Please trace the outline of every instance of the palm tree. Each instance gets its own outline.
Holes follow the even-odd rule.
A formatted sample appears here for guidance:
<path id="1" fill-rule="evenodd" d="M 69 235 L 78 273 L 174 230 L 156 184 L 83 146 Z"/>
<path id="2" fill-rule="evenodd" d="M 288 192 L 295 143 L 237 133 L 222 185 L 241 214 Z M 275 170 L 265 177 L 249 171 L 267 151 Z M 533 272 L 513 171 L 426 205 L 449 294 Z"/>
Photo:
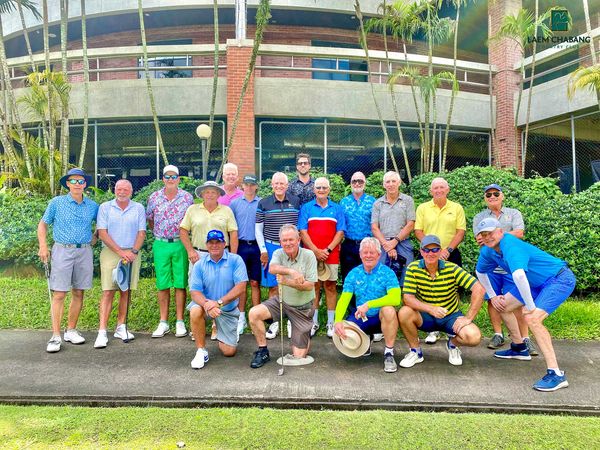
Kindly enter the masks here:
<path id="1" fill-rule="evenodd" d="M 89 60 L 87 50 L 87 36 L 86 19 L 85 0 L 80 0 L 81 12 L 82 43 L 84 79 L 84 92 L 83 115 L 83 127 L 81 148 L 80 150 L 78 166 L 83 168 L 85 158 L 87 143 L 89 115 Z"/>
<path id="2" fill-rule="evenodd" d="M 60 143 L 61 163 L 61 171 L 62 175 L 66 174 L 69 160 L 69 145 L 70 139 L 69 116 L 69 109 L 65 107 L 62 111 Z M 64 79 L 68 82 L 67 38 L 68 16 L 68 0 L 60 0 L 61 35 L 61 67 Z"/>
<path id="3" fill-rule="evenodd" d="M 587 89 L 598 94 L 600 93 L 600 63 L 593 66 L 583 67 L 578 68 L 575 72 L 572 73 L 569 79 L 567 93 L 569 98 L 572 98 L 577 90 L 582 90 Z"/>
<path id="4" fill-rule="evenodd" d="M 165 151 L 160 128 L 154 97 L 150 76 L 148 64 L 147 46 L 144 22 L 143 4 L 143 0 L 138 0 L 138 11 L 142 43 L 143 59 L 144 70 L 148 95 L 149 97 L 153 120 L 160 151 L 164 164 L 168 166 L 168 159 Z"/>
<path id="5" fill-rule="evenodd" d="M 209 118 L 209 127 L 212 132 L 214 123 L 214 116 L 218 84 L 219 66 L 219 34 L 218 11 L 218 1 L 214 0 L 213 2 L 214 44 L 213 81 L 211 103 Z M 213 133 L 211 133 L 207 140 L 203 161 L 209 161 L 210 150 Z"/>
<path id="6" fill-rule="evenodd" d="M 47 103 L 48 129 L 45 135 L 45 141 L 48 146 L 48 152 L 50 155 L 54 154 L 55 145 L 56 121 L 49 119 L 54 117 L 53 104 L 52 100 L 53 96 L 52 89 L 52 84 L 48 82 L 47 87 L 48 93 L 46 97 Z M 47 0 L 42 0 L 43 35 L 43 43 L 45 59 L 45 67 L 44 72 L 52 70 L 51 69 L 49 53 L 48 10 Z M 53 158 L 49 158 L 49 179 L 51 195 L 55 195 L 55 185 L 53 181 L 56 169 Z M 38 71 L 34 74 L 41 75 Z"/>
<path id="7" fill-rule="evenodd" d="M 253 47 L 248 67 L 243 81 L 239 99 L 237 105 L 233 123 L 229 135 L 226 150 L 215 180 L 219 181 L 222 173 L 223 167 L 227 159 L 232 146 L 240 116 L 246 91 L 255 66 L 257 56 L 260 45 L 263 39 L 263 35 L 269 20 L 271 18 L 270 9 L 270 4 L 269 0 L 260 0 L 255 19 L 256 25 L 255 35 Z"/>
<path id="8" fill-rule="evenodd" d="M 26 44 L 27 49 L 31 67 L 31 71 L 35 71 L 36 67 L 33 58 L 33 54 L 25 21 L 23 9 L 22 4 L 22 0 L 16 0 L 22 27 L 24 39 Z"/>

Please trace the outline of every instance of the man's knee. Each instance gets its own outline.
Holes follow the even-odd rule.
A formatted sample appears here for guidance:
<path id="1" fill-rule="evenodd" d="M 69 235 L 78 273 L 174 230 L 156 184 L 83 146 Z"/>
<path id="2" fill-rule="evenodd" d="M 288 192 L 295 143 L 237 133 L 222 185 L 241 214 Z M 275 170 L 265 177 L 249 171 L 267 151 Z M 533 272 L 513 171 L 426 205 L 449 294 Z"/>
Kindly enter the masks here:
<path id="1" fill-rule="evenodd" d="M 263 305 L 257 305 L 252 307 L 249 311 L 248 316 L 250 321 L 255 321 L 266 320 L 271 318 L 271 316 L 268 309 Z"/>
<path id="2" fill-rule="evenodd" d="M 219 344 L 219 348 L 224 357 L 234 357 L 237 351 L 237 347 L 231 346 L 220 342 Z"/>
<path id="3" fill-rule="evenodd" d="M 392 306 L 385 306 L 380 309 L 380 319 L 383 324 L 386 324 L 391 323 L 398 320 L 395 308 Z"/>
<path id="4" fill-rule="evenodd" d="M 205 319 L 204 318 L 204 308 L 200 307 L 195 307 L 190 309 L 190 322 L 194 322 Z"/>
<path id="5" fill-rule="evenodd" d="M 408 323 L 412 321 L 416 318 L 416 314 L 417 314 L 415 310 L 407 306 L 402 306 L 398 312 L 398 319 L 400 323 Z"/>
<path id="6" fill-rule="evenodd" d="M 527 326 L 533 329 L 543 326 L 543 322 L 548 315 L 540 310 L 536 310 L 536 311 L 530 314 L 524 314 L 523 317 Z"/>
<path id="7" fill-rule="evenodd" d="M 462 329 L 459 335 L 460 339 L 462 340 L 464 345 L 471 346 L 476 346 L 480 344 L 482 337 L 480 329 L 474 324 L 470 324 Z"/>

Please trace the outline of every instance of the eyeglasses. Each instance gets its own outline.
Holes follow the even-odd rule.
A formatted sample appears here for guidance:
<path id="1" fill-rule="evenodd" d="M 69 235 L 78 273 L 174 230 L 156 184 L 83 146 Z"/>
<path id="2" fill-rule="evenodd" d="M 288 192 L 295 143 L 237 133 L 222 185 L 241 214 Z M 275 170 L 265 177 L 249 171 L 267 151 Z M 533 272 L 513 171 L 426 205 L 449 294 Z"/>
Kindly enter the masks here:
<path id="1" fill-rule="evenodd" d="M 497 191 L 493 192 L 489 192 L 485 193 L 486 198 L 491 198 L 493 196 L 498 198 L 499 197 L 501 193 Z"/>
<path id="2" fill-rule="evenodd" d="M 306 166 L 310 165 L 310 162 L 306 161 L 301 161 L 303 162 L 297 162 L 298 167 L 299 166 L 303 166 L 306 165 Z"/>
<path id="3" fill-rule="evenodd" d="M 163 175 L 164 179 L 169 180 L 175 180 L 180 176 L 176 175 Z"/>
<path id="4" fill-rule="evenodd" d="M 365 183 L 365 181 L 364 180 L 356 179 L 355 180 L 351 180 L 352 185 L 353 184 L 357 184 L 361 185 Z"/>
<path id="5" fill-rule="evenodd" d="M 427 254 L 431 252 L 432 253 L 437 253 L 442 250 L 441 249 L 440 247 L 436 247 L 432 248 L 422 248 L 421 250 L 425 253 Z"/>
<path id="6" fill-rule="evenodd" d="M 72 185 L 76 185 L 77 184 L 82 185 L 86 184 L 86 180 L 84 179 L 69 179 L 67 182 Z"/>
<path id="7" fill-rule="evenodd" d="M 330 188 L 326 186 L 315 186 L 315 189 L 318 190 L 327 190 Z"/>

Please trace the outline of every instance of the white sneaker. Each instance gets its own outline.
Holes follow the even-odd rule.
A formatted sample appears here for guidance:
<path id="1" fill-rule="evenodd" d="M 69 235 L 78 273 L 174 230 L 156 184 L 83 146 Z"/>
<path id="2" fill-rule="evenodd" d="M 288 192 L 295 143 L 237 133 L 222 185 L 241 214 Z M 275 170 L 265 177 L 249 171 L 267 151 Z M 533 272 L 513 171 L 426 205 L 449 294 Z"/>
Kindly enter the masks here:
<path id="1" fill-rule="evenodd" d="M 135 339 L 135 336 L 130 332 L 126 328 L 124 324 L 120 324 L 115 330 L 114 337 L 117 338 L 124 340 L 131 340 Z"/>
<path id="2" fill-rule="evenodd" d="M 457 347 L 451 348 L 447 346 L 446 346 L 448 351 L 449 357 L 448 359 L 450 363 L 451 364 L 455 366 L 461 366 L 463 362 L 461 356 L 461 352 L 459 348 Z"/>
<path id="3" fill-rule="evenodd" d="M 54 353 L 60 351 L 62 340 L 60 336 L 52 336 L 52 338 L 48 341 L 46 351 L 50 353 Z"/>
<path id="4" fill-rule="evenodd" d="M 314 323 L 311 329 L 310 334 L 312 338 L 315 335 L 319 328 L 319 324 L 318 323 Z"/>
<path id="5" fill-rule="evenodd" d="M 428 344 L 435 344 L 439 338 L 440 336 L 440 332 L 438 331 L 433 331 L 435 332 L 430 332 L 425 339 L 425 343 Z"/>
<path id="6" fill-rule="evenodd" d="M 169 325 L 163 322 L 159 322 L 158 326 L 152 334 L 152 338 L 162 338 L 164 335 L 169 333 L 170 331 Z"/>
<path id="7" fill-rule="evenodd" d="M 79 345 L 84 343 L 85 342 L 85 338 L 83 336 L 79 331 L 75 329 L 71 329 L 64 332 L 64 340 L 67 342 L 71 342 L 72 344 Z"/>
<path id="8" fill-rule="evenodd" d="M 98 334 L 94 344 L 94 348 L 106 348 L 108 343 L 108 340 L 106 331 L 102 331 L 104 332 L 98 332 Z"/>
<path id="9" fill-rule="evenodd" d="M 194 358 L 191 362 L 191 367 L 194 369 L 200 369 L 204 367 L 205 363 L 207 363 L 209 360 L 208 352 L 204 349 L 200 348 L 202 349 L 197 349 L 196 354 Z"/>
<path id="10" fill-rule="evenodd" d="M 404 368 L 409 368 L 414 366 L 415 364 L 423 362 L 424 360 L 423 355 L 419 356 L 417 352 L 410 350 L 401 361 L 399 365 Z"/>
<path id="11" fill-rule="evenodd" d="M 327 331 L 327 337 L 332 338 L 334 333 L 334 325 L 329 323 L 326 325 Z"/>
<path id="12" fill-rule="evenodd" d="M 244 313 L 240 313 L 240 315 L 238 321 L 238 326 L 237 331 L 238 335 L 239 335 L 243 334 L 245 329 L 247 325 L 246 318 Z"/>
<path id="13" fill-rule="evenodd" d="M 277 337 L 279 330 L 279 322 L 273 322 L 269 327 L 268 331 L 266 333 L 266 338 L 269 339 L 273 339 Z"/>
<path id="14" fill-rule="evenodd" d="M 381 333 L 375 333 L 373 336 L 373 342 L 380 342 L 384 337 L 385 336 Z"/>
<path id="15" fill-rule="evenodd" d="M 178 337 L 185 337 L 188 333 L 184 322 L 177 321 L 176 324 L 176 329 L 175 336 Z"/>
<path id="16" fill-rule="evenodd" d="M 292 335 L 292 325 L 291 321 L 288 320 L 287 329 L 287 333 L 288 339 L 291 339 Z"/>

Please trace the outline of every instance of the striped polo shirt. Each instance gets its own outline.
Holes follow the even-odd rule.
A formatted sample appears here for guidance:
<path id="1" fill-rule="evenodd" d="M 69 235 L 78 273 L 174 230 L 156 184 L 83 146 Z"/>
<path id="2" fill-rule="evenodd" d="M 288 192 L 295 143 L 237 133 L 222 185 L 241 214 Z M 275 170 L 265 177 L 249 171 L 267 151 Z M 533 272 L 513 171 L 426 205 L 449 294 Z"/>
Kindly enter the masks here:
<path id="1" fill-rule="evenodd" d="M 266 240 L 279 242 L 279 231 L 281 227 L 286 224 L 297 225 L 300 208 L 300 200 L 292 194 L 286 193 L 282 201 L 277 200 L 274 194 L 260 200 L 257 207 L 256 214 L 256 223 L 264 223 L 263 235 Z"/>
<path id="2" fill-rule="evenodd" d="M 419 301 L 448 309 L 448 315 L 459 309 L 459 303 L 458 286 L 462 287 L 469 290 L 477 280 L 462 268 L 454 263 L 447 261 L 439 260 L 438 267 L 435 278 L 432 278 L 426 268 L 424 260 L 418 260 L 409 264 L 407 268 L 403 288 L 403 293 L 412 294 L 416 296 Z"/>

